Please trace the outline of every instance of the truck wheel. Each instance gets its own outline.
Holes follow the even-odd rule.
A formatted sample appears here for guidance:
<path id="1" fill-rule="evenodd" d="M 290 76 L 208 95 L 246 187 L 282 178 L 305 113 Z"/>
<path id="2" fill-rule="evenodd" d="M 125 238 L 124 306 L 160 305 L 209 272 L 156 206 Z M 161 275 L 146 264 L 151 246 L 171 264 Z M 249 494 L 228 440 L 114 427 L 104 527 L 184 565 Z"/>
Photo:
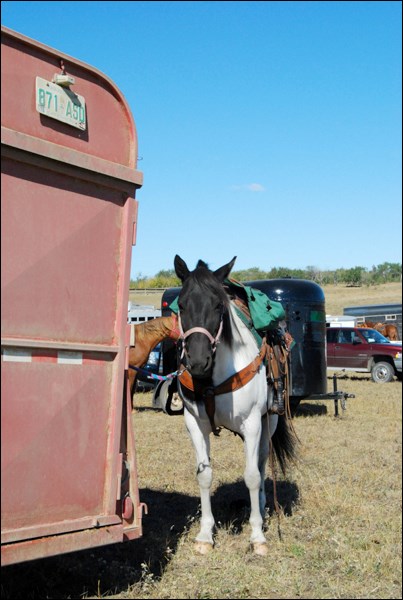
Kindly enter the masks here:
<path id="1" fill-rule="evenodd" d="M 371 373 L 372 380 L 376 383 L 386 383 L 392 381 L 394 374 L 394 370 L 392 366 L 387 362 L 377 362 L 373 367 Z"/>

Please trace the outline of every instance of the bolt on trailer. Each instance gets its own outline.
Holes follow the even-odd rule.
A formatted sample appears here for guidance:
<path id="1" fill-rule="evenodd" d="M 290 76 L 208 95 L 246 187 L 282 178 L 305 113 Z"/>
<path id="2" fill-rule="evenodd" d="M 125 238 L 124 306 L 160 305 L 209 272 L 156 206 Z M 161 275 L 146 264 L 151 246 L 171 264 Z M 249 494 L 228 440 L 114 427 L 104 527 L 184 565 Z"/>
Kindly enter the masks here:
<path id="1" fill-rule="evenodd" d="M 1 228 L 2 232 L 1 315 L 2 376 L 1 531 L 2 565 L 10 564 L 141 537 L 143 505 L 139 496 L 127 374 L 130 327 L 127 322 L 131 248 L 135 241 L 137 218 L 136 190 L 142 186 L 142 173 L 137 170 L 137 134 L 131 112 L 119 89 L 105 75 L 86 64 L 2 26 Z"/>

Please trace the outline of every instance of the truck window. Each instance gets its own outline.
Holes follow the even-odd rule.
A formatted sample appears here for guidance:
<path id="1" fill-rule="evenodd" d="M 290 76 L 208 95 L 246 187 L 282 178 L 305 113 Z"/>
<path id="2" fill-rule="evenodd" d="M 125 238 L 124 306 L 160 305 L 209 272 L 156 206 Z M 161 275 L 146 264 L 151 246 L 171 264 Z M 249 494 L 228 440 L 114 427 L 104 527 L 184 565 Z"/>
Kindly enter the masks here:
<path id="1" fill-rule="evenodd" d="M 372 329 L 363 329 L 362 328 L 361 333 L 368 343 L 389 343 L 391 342 L 380 333 L 376 330 Z"/>
<path id="2" fill-rule="evenodd" d="M 341 329 L 340 328 L 339 333 L 338 343 L 342 343 L 351 344 L 352 342 L 353 334 L 354 332 L 350 330 L 345 330 Z"/>
<path id="3" fill-rule="evenodd" d="M 338 330 L 334 328 L 328 328 L 326 334 L 327 332 L 327 342 L 330 343 L 336 343 L 337 341 L 337 336 Z"/>

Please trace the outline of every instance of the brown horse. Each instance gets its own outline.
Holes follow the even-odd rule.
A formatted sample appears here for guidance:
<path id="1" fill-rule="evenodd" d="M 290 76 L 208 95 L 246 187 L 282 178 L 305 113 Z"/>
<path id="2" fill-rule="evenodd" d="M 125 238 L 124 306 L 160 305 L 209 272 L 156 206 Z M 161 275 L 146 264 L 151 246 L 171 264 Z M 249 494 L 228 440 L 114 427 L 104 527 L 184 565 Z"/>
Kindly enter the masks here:
<path id="1" fill-rule="evenodd" d="M 167 338 L 178 340 L 180 333 L 178 327 L 177 315 L 173 314 L 168 317 L 158 317 L 145 322 L 133 325 L 135 337 L 134 345 L 129 348 L 129 382 L 131 398 L 133 402 L 133 397 L 137 375 L 137 371 L 130 366 L 140 368 L 144 366 L 147 362 L 148 357 L 151 351 L 158 343 Z"/>
<path id="2" fill-rule="evenodd" d="M 383 323 L 379 323 L 375 325 L 375 329 L 391 341 L 398 341 L 399 339 L 399 335 L 397 327 L 391 324 Z"/>
<path id="3" fill-rule="evenodd" d="M 375 323 L 370 321 L 366 321 L 362 323 L 359 323 L 357 326 L 361 328 L 369 328 L 379 330 L 379 328 L 383 326 L 383 324 L 381 323 Z"/>
<path id="4" fill-rule="evenodd" d="M 365 328 L 370 328 L 374 329 L 378 331 L 387 338 L 391 341 L 399 341 L 399 336 L 398 329 L 395 325 L 386 323 L 375 323 L 368 321 L 364 323 L 360 323 L 358 327 Z"/>

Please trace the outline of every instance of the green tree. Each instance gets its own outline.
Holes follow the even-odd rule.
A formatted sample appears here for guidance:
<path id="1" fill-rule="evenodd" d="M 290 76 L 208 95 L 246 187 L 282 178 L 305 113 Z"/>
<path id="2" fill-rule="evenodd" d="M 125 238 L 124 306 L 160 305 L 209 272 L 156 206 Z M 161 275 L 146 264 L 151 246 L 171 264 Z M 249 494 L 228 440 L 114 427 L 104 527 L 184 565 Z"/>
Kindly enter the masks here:
<path id="1" fill-rule="evenodd" d="M 345 280 L 346 283 L 352 285 L 360 286 L 362 283 L 362 274 L 365 269 L 366 268 L 362 267 L 356 266 L 358 267 L 351 268 L 346 271 Z"/>
<path id="2" fill-rule="evenodd" d="M 232 272 L 231 277 L 237 280 L 242 282 L 254 280 L 267 279 L 267 273 L 256 267 L 253 267 L 245 270 L 235 271 Z"/>
<path id="3" fill-rule="evenodd" d="M 303 269 L 293 269 L 286 267 L 272 267 L 268 272 L 256 267 L 232 272 L 232 277 L 242 282 L 265 279 L 273 279 L 289 277 L 312 280 L 322 285 L 325 284 L 370 285 L 396 281 L 402 281 L 402 263 L 385 262 L 377 266 L 373 265 L 370 271 L 360 265 L 350 269 L 340 268 L 333 270 L 322 271 L 317 267 L 310 265 Z M 181 284 L 173 268 L 159 271 L 155 276 L 147 278 L 140 273 L 137 274 L 135 279 L 130 281 L 130 287 L 139 289 L 176 287 Z"/>

